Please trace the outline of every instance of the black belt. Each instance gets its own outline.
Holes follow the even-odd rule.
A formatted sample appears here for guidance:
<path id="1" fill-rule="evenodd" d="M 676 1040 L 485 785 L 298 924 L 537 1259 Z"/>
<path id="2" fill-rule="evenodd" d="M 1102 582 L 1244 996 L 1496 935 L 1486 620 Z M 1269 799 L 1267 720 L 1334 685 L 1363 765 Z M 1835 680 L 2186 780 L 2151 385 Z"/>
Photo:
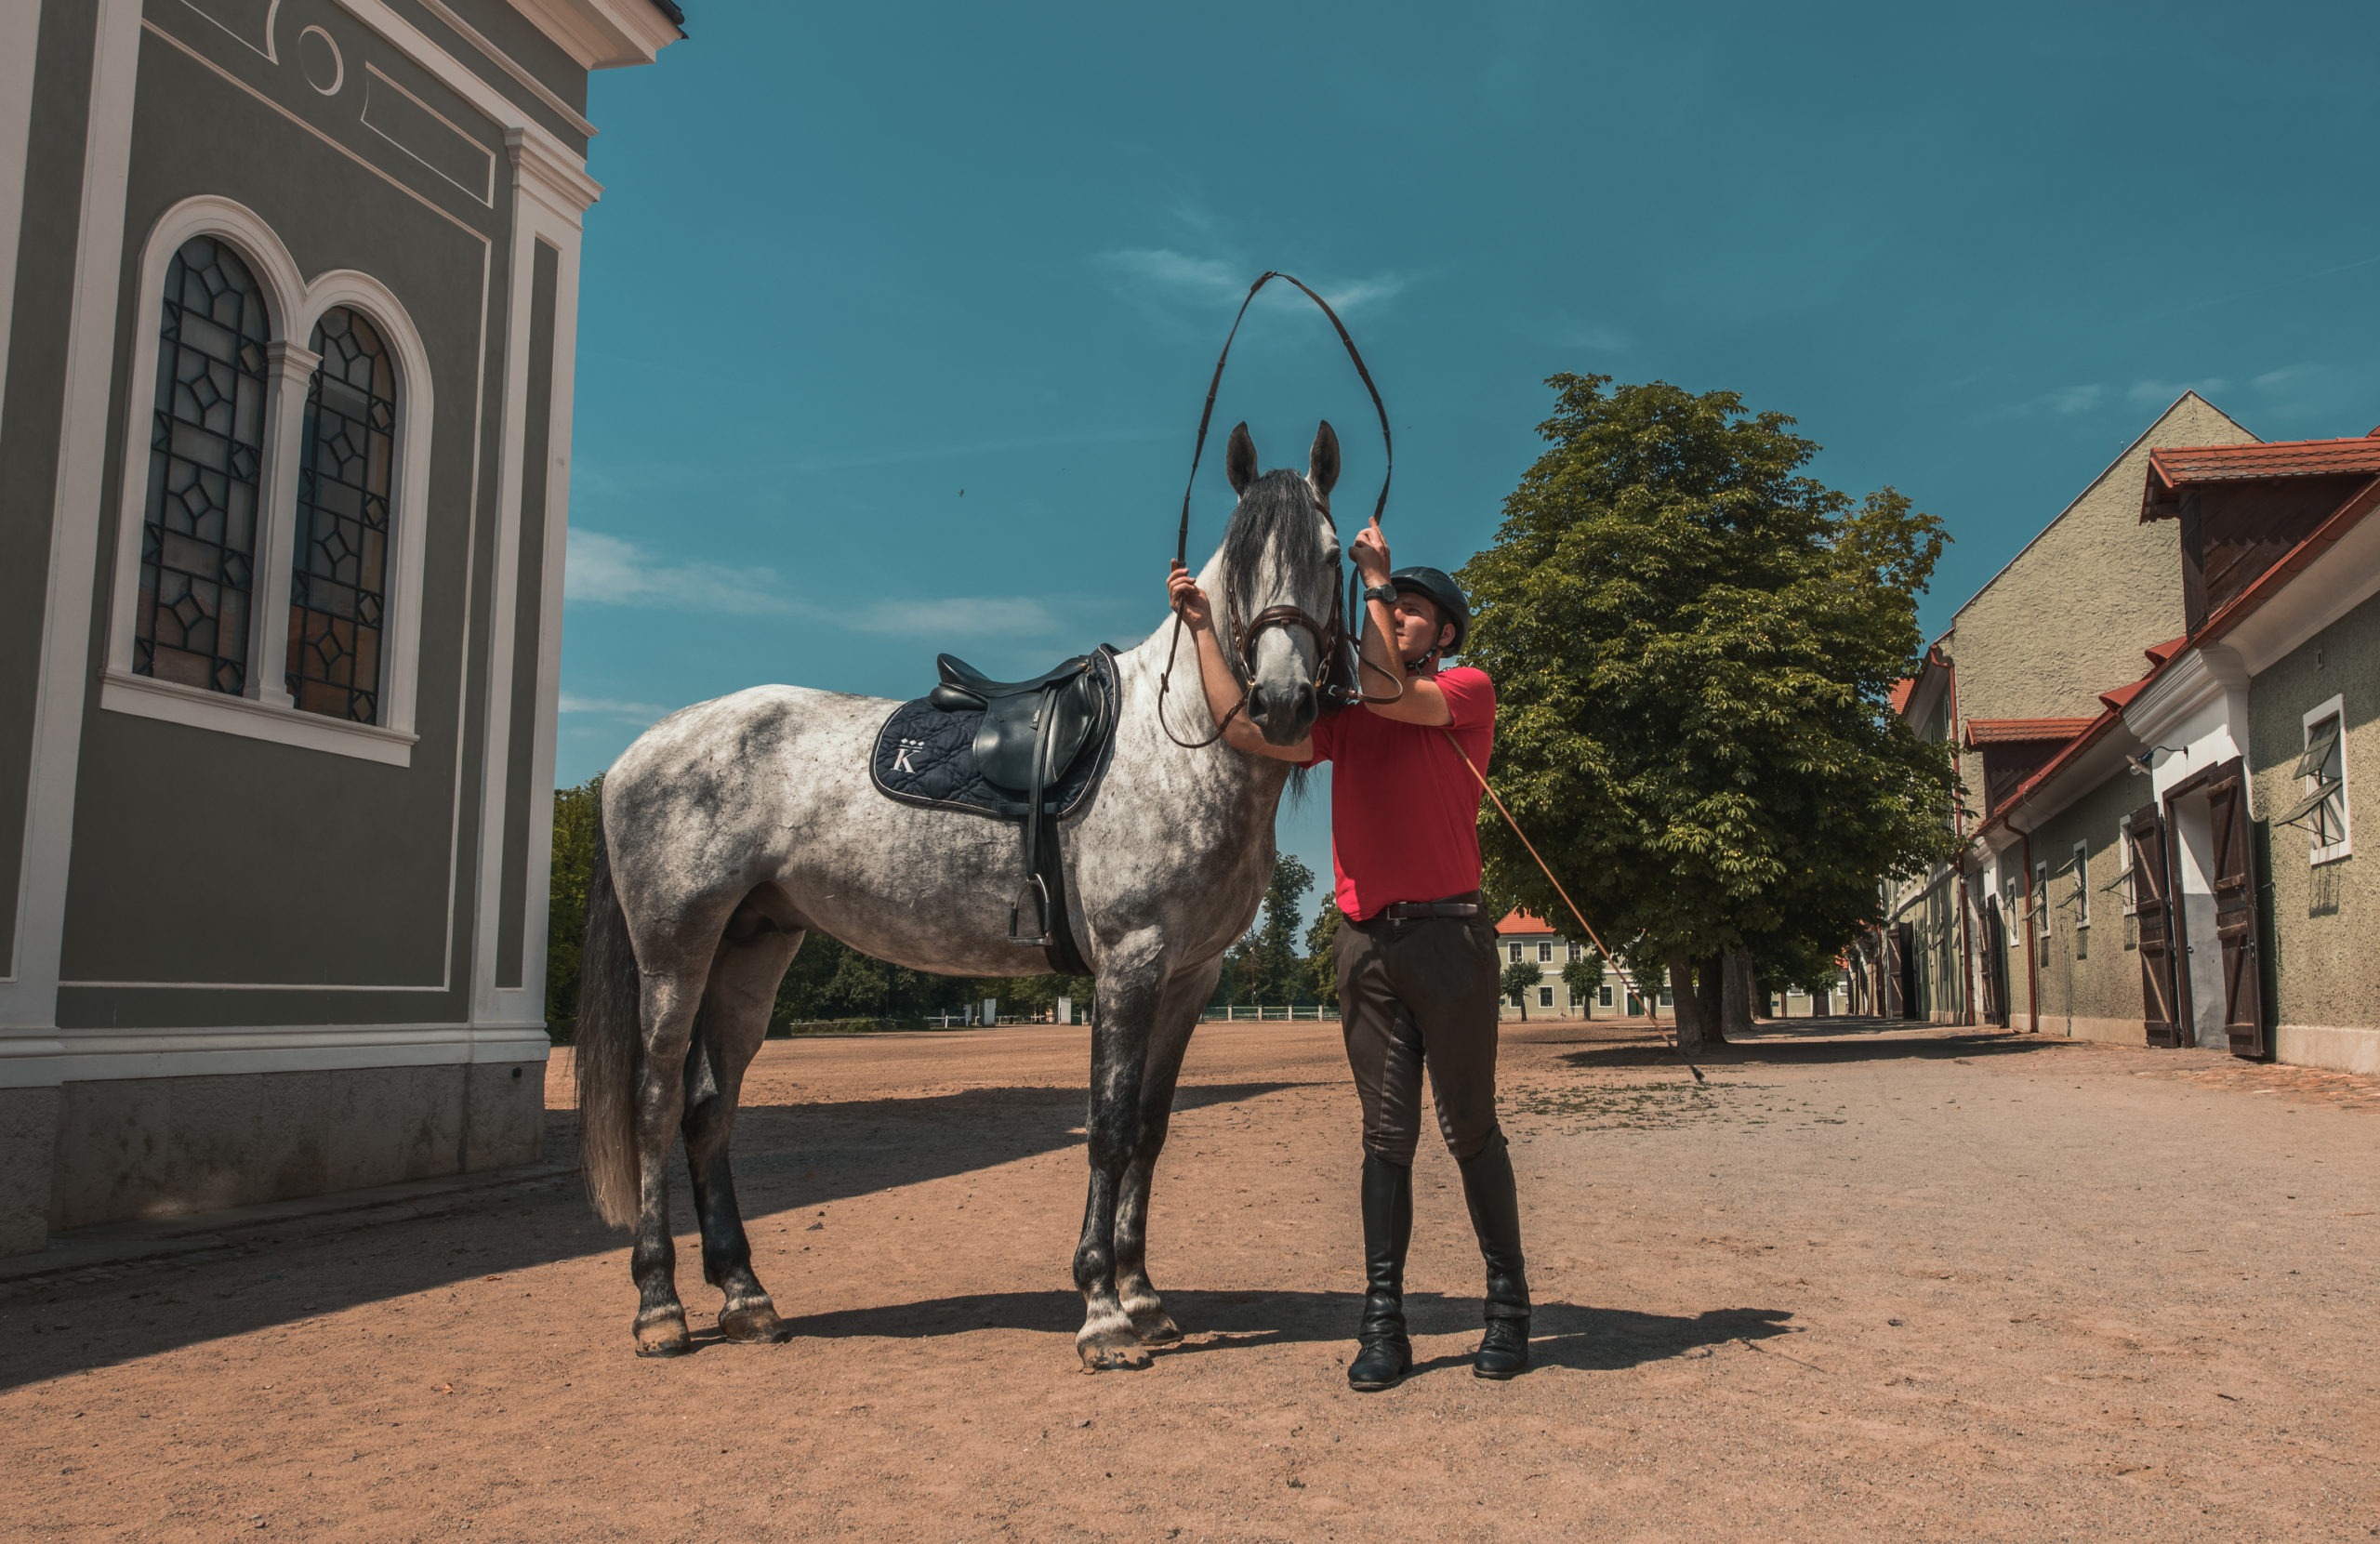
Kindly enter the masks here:
<path id="1" fill-rule="evenodd" d="M 1445 917 L 1472 917 L 1480 915 L 1480 892 L 1473 891 L 1462 895 L 1424 902 L 1400 902 L 1388 904 L 1365 920 L 1404 921 Z"/>

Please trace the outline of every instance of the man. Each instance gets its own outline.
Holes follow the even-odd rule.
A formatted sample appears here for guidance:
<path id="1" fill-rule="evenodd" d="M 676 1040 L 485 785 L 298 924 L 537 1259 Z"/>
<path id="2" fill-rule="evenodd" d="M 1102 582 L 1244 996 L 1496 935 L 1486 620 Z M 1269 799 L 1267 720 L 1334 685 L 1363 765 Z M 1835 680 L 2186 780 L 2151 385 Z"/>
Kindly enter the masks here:
<path id="1" fill-rule="evenodd" d="M 1178 563 L 1170 578 L 1170 598 L 1196 639 L 1207 704 L 1234 749 L 1301 764 L 1333 763 L 1332 825 L 1336 899 L 1344 918 L 1334 950 L 1345 1045 L 1362 1109 L 1365 1154 L 1361 1189 L 1368 1289 L 1349 1384 L 1361 1392 L 1389 1388 L 1412 1366 L 1401 1300 L 1412 1217 L 1411 1168 L 1420 1134 L 1421 1074 L 1427 1064 L 1440 1133 L 1458 1164 L 1487 1272 L 1486 1332 L 1473 1360 L 1474 1376 L 1505 1379 L 1527 1368 L 1530 1307 L 1520 1240 L 1514 1168 L 1494 1111 L 1501 974 L 1492 926 L 1481 914 L 1476 823 L 1481 790 L 1463 757 L 1485 774 L 1493 736 L 1496 692 L 1483 670 L 1440 663 L 1460 651 L 1469 621 L 1466 600 L 1448 575 L 1429 567 L 1392 572 L 1388 547 L 1376 521 L 1355 537 L 1350 552 L 1366 587 L 1362 641 L 1366 682 L 1402 681 L 1402 695 L 1321 718 L 1306 741 L 1273 746 L 1237 708 L 1243 693 L 1213 629 L 1209 600 Z"/>

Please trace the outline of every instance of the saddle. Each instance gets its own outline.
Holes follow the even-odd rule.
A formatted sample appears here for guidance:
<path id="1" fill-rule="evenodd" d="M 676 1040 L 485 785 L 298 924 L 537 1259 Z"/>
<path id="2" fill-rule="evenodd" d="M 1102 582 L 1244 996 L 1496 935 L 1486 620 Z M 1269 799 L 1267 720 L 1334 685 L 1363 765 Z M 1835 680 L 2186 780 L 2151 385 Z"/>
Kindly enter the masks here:
<path id="1" fill-rule="evenodd" d="M 1025 879 L 1011 906 L 1010 937 L 1020 945 L 1042 949 L 1053 971 L 1089 975 L 1068 923 L 1058 823 L 1090 796 L 1112 755 L 1117 693 L 1112 650 L 1104 648 L 1023 680 L 996 681 L 951 654 L 937 656 L 939 682 L 928 695 L 898 707 L 879 732 L 870 770 L 879 790 L 902 802 L 959 810 L 1021 823 Z"/>

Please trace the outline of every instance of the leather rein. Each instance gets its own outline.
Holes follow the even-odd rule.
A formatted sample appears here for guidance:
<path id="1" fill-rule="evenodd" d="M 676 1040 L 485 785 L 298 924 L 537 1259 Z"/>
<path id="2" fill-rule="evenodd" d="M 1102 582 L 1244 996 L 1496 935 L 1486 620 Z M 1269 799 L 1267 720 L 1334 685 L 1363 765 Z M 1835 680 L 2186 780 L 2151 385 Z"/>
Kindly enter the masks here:
<path id="1" fill-rule="evenodd" d="M 1223 739 L 1230 721 L 1247 706 L 1246 684 L 1252 673 L 1251 649 L 1258 636 L 1268 627 L 1296 627 L 1308 633 L 1316 642 L 1317 666 L 1312 684 L 1320 695 L 1343 697 L 1340 706 L 1396 700 L 1403 691 L 1402 680 L 1394 680 L 1397 693 L 1385 697 L 1367 697 L 1360 689 L 1360 670 L 1386 673 L 1362 657 L 1359 639 L 1355 639 L 1358 685 L 1333 688 L 1330 677 L 1351 638 L 1345 623 L 1346 608 L 1334 577 L 1331 611 L 1327 622 L 1290 603 L 1266 608 L 1241 623 L 1229 574 L 1224 576 L 1224 623 L 1231 644 L 1226 659 L 1243 688 L 1243 695 L 1208 738 L 1189 743 L 1175 735 L 1164 711 L 1183 622 L 1177 610 L 1166 668 L 1161 674 L 1157 719 L 1170 740 L 1183 749 L 1201 749 Z M 1186 569 L 1191 499 L 1220 385 L 1236 335 L 1256 294 L 1276 278 L 1288 282 L 1313 301 L 1333 326 L 1375 408 L 1382 438 L 1385 460 L 1383 477 L 1371 519 L 1376 524 L 1383 514 L 1393 475 L 1393 436 L 1382 397 L 1347 328 L 1326 300 L 1294 275 L 1268 270 L 1254 282 L 1240 304 L 1215 366 L 1200 416 L 1178 525 L 1176 563 Z M 1307 485 L 1323 519 L 1337 530 L 1328 497 Z"/>

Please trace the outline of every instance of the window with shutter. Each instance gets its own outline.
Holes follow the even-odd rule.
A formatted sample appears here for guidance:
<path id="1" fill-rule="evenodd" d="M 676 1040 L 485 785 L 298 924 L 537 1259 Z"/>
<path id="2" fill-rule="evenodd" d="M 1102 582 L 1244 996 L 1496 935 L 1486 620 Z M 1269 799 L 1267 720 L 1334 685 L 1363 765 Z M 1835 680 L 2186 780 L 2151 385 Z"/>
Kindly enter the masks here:
<path id="1" fill-rule="evenodd" d="M 2291 808 L 2273 818 L 2275 825 L 2299 825 L 2308 833 L 2310 864 L 2320 864 L 2348 856 L 2351 851 L 2344 733 L 2343 698 L 2335 697 L 2305 715 L 2303 722 L 2304 746 L 2293 773 L 2298 781 L 2300 797 Z"/>

